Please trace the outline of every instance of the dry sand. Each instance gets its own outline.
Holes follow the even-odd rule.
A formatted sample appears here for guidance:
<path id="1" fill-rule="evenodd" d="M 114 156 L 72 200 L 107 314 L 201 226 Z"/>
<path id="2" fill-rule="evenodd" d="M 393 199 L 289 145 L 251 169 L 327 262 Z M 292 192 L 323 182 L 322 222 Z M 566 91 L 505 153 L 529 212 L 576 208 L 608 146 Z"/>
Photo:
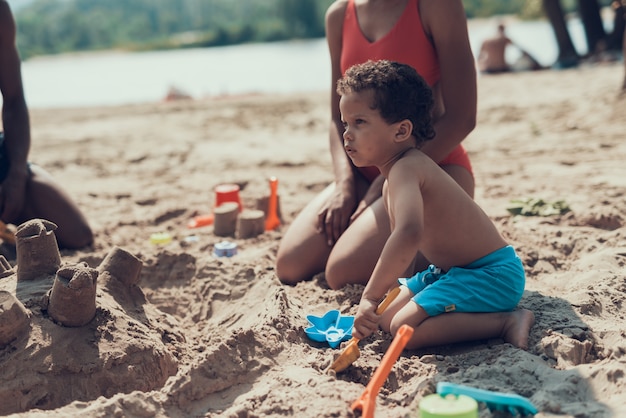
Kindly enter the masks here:
<path id="1" fill-rule="evenodd" d="M 81 109 L 32 110 L 33 159 L 60 179 L 90 219 L 97 239 L 92 249 L 60 252 L 63 265 L 83 262 L 96 269 L 114 248 L 120 248 L 141 260 L 140 285 L 123 289 L 98 282 L 96 318 L 79 329 L 54 324 L 40 303 L 51 283 L 47 278 L 20 288 L 11 270 L 0 281 L 0 289 L 14 293 L 29 310 L 29 330 L 0 351 L 0 414 L 13 416 L 226 417 L 353 417 L 349 405 L 361 394 L 390 343 L 389 335 L 378 333 L 361 342 L 361 357 L 349 370 L 335 377 L 323 372 L 340 351 L 309 340 L 304 332 L 307 314 L 320 315 L 333 308 L 354 315 L 362 287 L 352 286 L 338 292 L 327 289 L 322 274 L 294 287 L 281 286 L 272 270 L 279 240 L 296 213 L 332 179 L 326 135 L 329 110 L 326 92 L 307 95 L 194 100 L 129 106 Z M 623 78 L 623 65 L 618 63 L 570 70 L 480 77 L 478 126 L 465 143 L 474 164 L 477 186 L 476 199 L 522 256 L 527 271 L 527 290 L 519 306 L 534 310 L 537 319 L 530 336 L 530 350 L 523 351 L 497 340 L 403 352 L 377 398 L 376 417 L 416 417 L 419 400 L 434 391 L 437 382 L 446 381 L 527 396 L 541 412 L 536 417 L 626 417 L 626 347 L 624 318 L 626 293 L 626 101 L 616 97 Z M 257 198 L 268 193 L 268 177 L 278 176 L 282 227 L 250 239 L 236 239 L 240 252 L 232 258 L 213 258 L 213 246 L 224 239 L 214 235 L 212 227 L 186 229 L 190 218 L 212 211 L 215 186 L 222 183 L 239 183 L 244 206 L 253 207 Z M 531 197 L 567 202 L 572 211 L 558 216 L 512 216 L 506 210 L 511 200 Z M 175 237 L 170 244 L 153 245 L 148 238 L 161 231 Z M 503 416 L 481 409 L 480 417 Z"/>

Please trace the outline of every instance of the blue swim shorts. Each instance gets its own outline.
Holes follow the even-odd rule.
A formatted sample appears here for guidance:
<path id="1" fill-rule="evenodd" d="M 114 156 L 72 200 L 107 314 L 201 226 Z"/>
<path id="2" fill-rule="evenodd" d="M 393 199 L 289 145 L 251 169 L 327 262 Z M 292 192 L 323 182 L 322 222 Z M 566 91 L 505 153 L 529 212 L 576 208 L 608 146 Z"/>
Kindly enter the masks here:
<path id="1" fill-rule="evenodd" d="M 512 246 L 506 246 L 463 267 L 452 267 L 448 272 L 443 272 L 438 268 L 432 265 L 426 270 L 418 273 L 410 278 L 399 278 L 400 284 L 407 286 L 414 295 L 412 300 L 423 308 L 429 316 L 435 316 L 447 312 L 502 312 L 514 310 L 523 295 L 525 284 L 525 274 L 523 265 Z"/>

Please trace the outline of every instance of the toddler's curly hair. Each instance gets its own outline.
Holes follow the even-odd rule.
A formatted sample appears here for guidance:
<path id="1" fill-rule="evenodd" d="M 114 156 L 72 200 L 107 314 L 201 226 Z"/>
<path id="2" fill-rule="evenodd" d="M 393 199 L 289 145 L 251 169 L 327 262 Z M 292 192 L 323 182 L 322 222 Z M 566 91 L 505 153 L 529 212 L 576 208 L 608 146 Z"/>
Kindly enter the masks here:
<path id="1" fill-rule="evenodd" d="M 369 90 L 374 91 L 374 101 L 371 105 L 372 109 L 377 109 L 386 122 L 392 124 L 408 118 L 414 124 L 412 133 L 417 140 L 417 147 L 421 146 L 423 142 L 434 138 L 435 134 L 432 124 L 431 114 L 434 103 L 432 90 L 420 75 L 409 65 L 387 60 L 370 61 L 350 67 L 345 74 L 337 83 L 337 94 L 342 95 L 350 93 L 358 93 Z"/>

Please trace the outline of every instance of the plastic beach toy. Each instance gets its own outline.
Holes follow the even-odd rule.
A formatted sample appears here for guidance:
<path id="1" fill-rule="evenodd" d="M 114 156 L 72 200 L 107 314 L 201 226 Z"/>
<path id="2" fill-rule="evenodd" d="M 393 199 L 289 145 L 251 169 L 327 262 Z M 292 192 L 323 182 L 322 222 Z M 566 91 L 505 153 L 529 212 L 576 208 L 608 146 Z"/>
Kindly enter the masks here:
<path id="1" fill-rule="evenodd" d="M 352 403 L 351 408 L 354 412 L 359 408 L 362 412 L 362 418 L 374 418 L 375 409 L 377 396 L 380 390 L 387 378 L 394 364 L 404 349 L 409 340 L 413 336 L 414 329 L 405 323 L 398 330 L 392 342 L 383 357 L 380 364 L 374 373 L 366 388 L 358 399 Z"/>
<path id="2" fill-rule="evenodd" d="M 221 184 L 215 187 L 215 207 L 217 207 L 224 203 L 229 202 L 234 202 L 238 204 L 240 213 L 244 209 L 239 195 L 240 187 L 236 184 Z"/>
<path id="3" fill-rule="evenodd" d="M 197 216 L 190 220 L 187 225 L 189 229 L 193 228 L 197 228 L 212 225 L 214 222 L 214 215 L 213 213 L 205 215 Z"/>
<path id="4" fill-rule="evenodd" d="M 465 395 L 456 395 L 443 396 L 436 394 L 432 394 L 425 397 L 420 401 L 419 406 L 420 418 L 478 418 L 478 403 L 472 398 Z"/>
<path id="5" fill-rule="evenodd" d="M 237 254 L 237 244 L 233 242 L 226 241 L 222 241 L 215 244 L 214 248 L 213 255 L 217 257 L 231 257 Z"/>
<path id="6" fill-rule="evenodd" d="M 341 342 L 350 338 L 352 334 L 352 329 L 354 321 L 354 316 L 342 316 L 338 310 L 330 310 L 321 317 L 313 315 L 307 315 L 307 319 L 311 326 L 305 329 L 306 335 L 312 340 L 318 342 L 327 342 L 331 348 L 337 348 Z"/>
<path id="7" fill-rule="evenodd" d="M 360 351 L 358 347 L 359 339 L 355 337 L 353 337 L 341 353 L 332 363 L 329 369 L 338 373 L 343 371 L 347 368 L 360 357 Z M 396 287 L 389 291 L 382 302 L 377 306 L 376 312 L 378 315 L 382 314 L 389 305 L 400 292 L 400 287 Z"/>
<path id="8" fill-rule="evenodd" d="M 451 395 L 468 396 L 474 399 L 478 402 L 483 402 L 492 411 L 507 411 L 514 416 L 518 415 L 522 416 L 533 415 L 538 412 L 535 406 L 526 398 L 516 394 L 494 392 L 446 382 L 439 382 L 437 385 L 437 393 L 441 396 Z"/>
<path id="9" fill-rule="evenodd" d="M 280 224 L 280 220 L 278 216 L 278 200 L 277 191 L 278 181 L 276 177 L 272 177 L 269 179 L 270 189 L 270 194 L 268 204 L 268 210 L 265 225 L 265 230 L 268 231 L 276 229 Z"/>
<path id="10" fill-rule="evenodd" d="M 172 241 L 172 238 L 170 234 L 166 232 L 163 232 L 159 233 L 154 233 L 150 235 L 150 242 L 153 244 L 167 244 Z"/>

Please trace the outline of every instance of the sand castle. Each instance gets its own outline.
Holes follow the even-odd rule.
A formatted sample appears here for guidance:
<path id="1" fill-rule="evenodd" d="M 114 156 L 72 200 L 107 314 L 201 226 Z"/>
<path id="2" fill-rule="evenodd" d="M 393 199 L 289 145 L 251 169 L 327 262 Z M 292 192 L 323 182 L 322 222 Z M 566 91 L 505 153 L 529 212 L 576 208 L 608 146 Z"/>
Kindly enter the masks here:
<path id="1" fill-rule="evenodd" d="M 18 226 L 16 233 L 17 273 L 18 280 L 32 280 L 48 275 L 54 275 L 61 264 L 60 254 L 54 231 L 57 227 L 55 223 L 40 219 L 33 219 Z"/>
<path id="2" fill-rule="evenodd" d="M 99 396 L 134 390 L 148 390 L 162 385 L 178 368 L 176 359 L 161 338 L 163 334 L 173 335 L 173 340 L 184 341 L 164 314 L 150 307 L 138 286 L 143 262 L 120 247 L 113 247 L 97 267 L 91 267 L 85 262 L 63 264 L 54 232 L 57 225 L 44 219 L 33 219 L 19 226 L 16 232 L 16 266 L 12 266 L 4 256 L 0 255 L 0 348 L 5 356 L 0 374 L 0 380 L 9 382 L 0 389 L 0 415 L 23 411 L 36 407 L 46 409 L 55 408 L 77 399 L 94 399 Z M 25 359 L 37 362 L 41 367 L 19 373 L 20 379 L 11 379 Z M 54 346 L 54 352 L 67 353 L 63 358 L 49 354 Z M 63 385 L 68 379 L 74 383 L 69 392 Z M 132 338 L 117 338 L 122 335 L 132 335 Z M 49 338 L 53 335 L 62 335 L 62 338 Z M 41 335 L 49 337 L 41 341 Z"/>

